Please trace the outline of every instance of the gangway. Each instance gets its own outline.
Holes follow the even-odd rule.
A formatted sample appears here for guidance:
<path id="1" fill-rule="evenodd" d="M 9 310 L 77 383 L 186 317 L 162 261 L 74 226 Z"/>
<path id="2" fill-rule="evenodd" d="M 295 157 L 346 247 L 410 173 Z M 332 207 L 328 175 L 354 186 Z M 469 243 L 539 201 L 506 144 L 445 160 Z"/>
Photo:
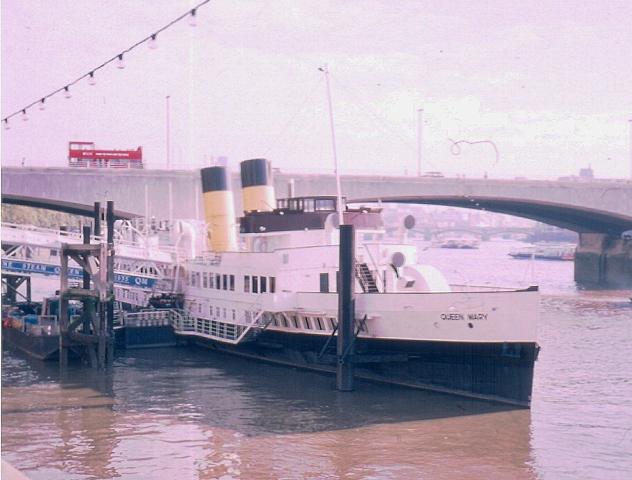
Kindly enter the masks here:
<path id="1" fill-rule="evenodd" d="M 136 306 L 146 306 L 150 297 L 157 294 L 174 292 L 177 288 L 176 281 L 180 259 L 185 257 L 184 252 L 173 246 L 165 245 L 152 245 L 149 241 L 135 242 L 129 239 L 115 236 L 114 287 L 116 301 Z M 21 277 L 59 277 L 61 271 L 60 256 L 61 245 L 65 243 L 78 243 L 82 242 L 81 233 L 75 232 L 2 222 L 2 275 L 17 275 Z M 75 262 L 69 261 L 68 274 L 70 280 L 80 281 L 84 272 Z M 105 237 L 92 235 L 89 243 L 98 244 L 104 242 Z"/>

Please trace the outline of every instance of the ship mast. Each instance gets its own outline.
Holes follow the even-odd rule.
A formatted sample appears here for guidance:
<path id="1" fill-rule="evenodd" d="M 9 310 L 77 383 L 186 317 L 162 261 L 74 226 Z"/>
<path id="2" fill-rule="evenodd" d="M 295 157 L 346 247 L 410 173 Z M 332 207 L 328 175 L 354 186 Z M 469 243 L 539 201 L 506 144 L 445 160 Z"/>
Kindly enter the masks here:
<path id="1" fill-rule="evenodd" d="M 343 216 L 341 187 L 337 153 L 335 132 L 334 125 L 333 111 L 329 78 L 329 71 L 326 63 L 323 67 L 319 67 L 320 71 L 324 72 L 326 83 L 328 104 L 330 123 L 331 136 L 335 175 L 337 195 L 337 208 L 339 224 L 340 225 L 344 224 Z"/>

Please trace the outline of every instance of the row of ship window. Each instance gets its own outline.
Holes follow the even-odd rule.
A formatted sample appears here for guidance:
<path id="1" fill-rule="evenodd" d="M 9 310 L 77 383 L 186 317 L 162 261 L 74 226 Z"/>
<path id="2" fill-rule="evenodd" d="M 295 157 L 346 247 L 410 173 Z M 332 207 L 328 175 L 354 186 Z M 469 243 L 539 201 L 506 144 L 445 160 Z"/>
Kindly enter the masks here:
<path id="1" fill-rule="evenodd" d="M 275 293 L 276 289 L 276 277 L 257 276 L 253 275 L 253 276 L 246 275 L 244 278 L 244 293 Z"/>
<path id="2" fill-rule="evenodd" d="M 189 273 L 187 277 L 187 284 L 193 287 L 224 290 L 235 291 L 235 275 L 231 274 L 222 274 L 210 272 L 194 272 Z M 266 276 L 246 275 L 244 278 L 244 293 L 276 293 L 276 278 L 272 276 L 268 277 Z"/>
<path id="3" fill-rule="evenodd" d="M 272 322 L 272 325 L 282 327 L 308 330 L 333 331 L 337 328 L 337 320 L 332 317 L 314 317 L 291 315 L 292 316 L 280 315 L 274 315 Z M 368 332 L 367 326 L 363 320 L 358 326 L 358 332 Z"/>
<path id="4" fill-rule="evenodd" d="M 312 330 L 329 330 L 333 331 L 336 327 L 337 324 L 335 319 L 331 317 L 326 318 L 320 317 L 300 317 L 293 315 L 289 318 L 285 315 L 275 315 L 272 322 L 276 326 L 281 326 L 287 328 L 292 328 Z"/>
<path id="5" fill-rule="evenodd" d="M 223 274 L 208 272 L 198 272 L 192 271 L 187 276 L 187 284 L 193 287 L 202 288 L 227 290 L 234 291 L 235 289 L 235 275 L 229 274 Z"/>

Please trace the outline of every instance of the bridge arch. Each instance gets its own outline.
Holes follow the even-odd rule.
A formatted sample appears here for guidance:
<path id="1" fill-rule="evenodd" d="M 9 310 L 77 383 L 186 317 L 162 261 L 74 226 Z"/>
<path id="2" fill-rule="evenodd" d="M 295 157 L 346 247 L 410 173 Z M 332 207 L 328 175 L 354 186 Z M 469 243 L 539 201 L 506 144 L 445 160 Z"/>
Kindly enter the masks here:
<path id="1" fill-rule="evenodd" d="M 87 205 L 79 203 L 35 197 L 9 194 L 2 193 L 1 198 L 3 204 L 26 206 L 60 212 L 87 217 L 94 218 L 94 205 Z M 139 215 L 132 213 L 119 210 L 115 210 L 114 213 L 115 220 L 124 219 L 129 219 L 139 217 Z"/>
<path id="2" fill-rule="evenodd" d="M 440 205 L 473 209 L 506 214 L 534 220 L 580 233 L 601 233 L 618 236 L 625 231 L 632 228 L 632 215 L 626 215 L 590 208 L 544 201 L 486 196 L 442 195 L 418 195 L 412 196 L 365 197 L 349 199 L 347 203 L 392 203 Z"/>

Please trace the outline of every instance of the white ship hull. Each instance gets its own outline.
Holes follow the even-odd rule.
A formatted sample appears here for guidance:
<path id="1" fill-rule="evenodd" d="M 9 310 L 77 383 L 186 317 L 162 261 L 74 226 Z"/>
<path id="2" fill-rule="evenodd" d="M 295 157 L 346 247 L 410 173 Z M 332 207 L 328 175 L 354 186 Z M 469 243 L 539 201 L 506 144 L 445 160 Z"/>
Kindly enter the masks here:
<path id="1" fill-rule="evenodd" d="M 535 339 L 535 327 L 538 314 L 538 289 L 517 290 L 477 289 L 472 291 L 435 293 L 381 293 L 356 295 L 357 339 L 355 345 L 356 376 L 371 380 L 441 391 L 528 407 L 530 402 L 534 363 L 538 349 Z M 241 298 L 232 302 L 226 300 L 227 295 L 188 296 L 189 319 L 186 327 L 177 328 L 177 333 L 192 343 L 261 360 L 327 372 L 335 372 L 336 358 L 337 293 L 296 292 L 254 296 L 258 300 L 247 302 L 247 296 L 235 294 Z"/>

